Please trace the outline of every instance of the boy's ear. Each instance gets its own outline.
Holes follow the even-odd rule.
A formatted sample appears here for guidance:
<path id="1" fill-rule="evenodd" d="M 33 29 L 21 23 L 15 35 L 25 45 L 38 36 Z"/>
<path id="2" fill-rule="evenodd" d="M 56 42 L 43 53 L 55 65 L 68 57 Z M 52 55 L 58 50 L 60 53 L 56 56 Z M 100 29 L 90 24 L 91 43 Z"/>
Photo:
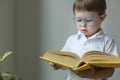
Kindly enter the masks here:
<path id="1" fill-rule="evenodd" d="M 102 14 L 100 18 L 102 22 L 103 20 L 104 22 L 105 17 L 106 19 L 107 14 L 105 13 L 103 14 Z"/>

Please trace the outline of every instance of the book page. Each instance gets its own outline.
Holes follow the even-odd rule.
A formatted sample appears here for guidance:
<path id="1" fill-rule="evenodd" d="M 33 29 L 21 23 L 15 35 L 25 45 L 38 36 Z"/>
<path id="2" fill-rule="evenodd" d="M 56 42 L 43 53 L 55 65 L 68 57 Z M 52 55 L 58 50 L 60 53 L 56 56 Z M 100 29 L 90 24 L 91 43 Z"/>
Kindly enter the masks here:
<path id="1" fill-rule="evenodd" d="M 111 61 L 109 62 L 114 61 L 116 62 L 120 60 L 120 58 L 115 56 L 108 53 L 106 53 L 98 51 L 88 51 L 90 52 L 86 52 L 84 56 L 83 55 L 82 59 L 88 62 L 91 61 Z"/>
<path id="2" fill-rule="evenodd" d="M 84 60 L 88 63 L 92 65 L 94 65 L 100 67 L 120 67 L 120 58 L 115 56 L 108 53 L 101 52 L 97 51 L 90 51 L 86 53 L 85 54 L 82 58 Z"/>
<path id="3" fill-rule="evenodd" d="M 97 67 L 101 67 L 106 68 L 104 67 L 109 68 L 120 68 L 120 58 L 115 56 L 108 53 L 106 53 L 98 51 L 90 51 L 85 53 L 81 59 L 78 55 L 75 55 L 77 54 L 70 52 L 58 51 L 50 50 L 52 51 L 48 51 L 41 57 L 40 58 L 49 62 L 51 62 L 55 64 L 60 65 L 64 67 L 69 68 L 73 70 L 85 70 L 90 68 L 92 64 L 93 65 Z"/>
<path id="4" fill-rule="evenodd" d="M 47 51 L 42 58 L 49 60 L 51 62 L 65 66 L 72 67 L 76 67 L 80 61 L 80 57 L 75 54 L 71 52 L 67 52 L 57 51 Z"/>

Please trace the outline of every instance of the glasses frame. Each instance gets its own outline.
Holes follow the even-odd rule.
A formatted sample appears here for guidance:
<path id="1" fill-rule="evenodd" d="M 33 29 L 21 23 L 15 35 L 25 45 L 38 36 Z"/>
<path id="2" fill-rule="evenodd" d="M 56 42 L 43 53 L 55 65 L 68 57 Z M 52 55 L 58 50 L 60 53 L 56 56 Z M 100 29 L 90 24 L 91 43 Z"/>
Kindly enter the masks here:
<path id="1" fill-rule="evenodd" d="M 79 18 L 77 19 L 74 15 L 73 20 L 79 22 L 86 24 L 87 24 L 94 21 L 98 19 L 101 15 L 99 15 L 89 18 Z"/>

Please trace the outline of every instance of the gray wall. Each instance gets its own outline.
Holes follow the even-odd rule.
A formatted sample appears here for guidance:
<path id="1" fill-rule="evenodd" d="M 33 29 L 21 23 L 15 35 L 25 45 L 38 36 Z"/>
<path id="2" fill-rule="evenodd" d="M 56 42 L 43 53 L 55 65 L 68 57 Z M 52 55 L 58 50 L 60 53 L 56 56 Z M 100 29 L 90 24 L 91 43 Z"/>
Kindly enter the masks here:
<path id="1" fill-rule="evenodd" d="M 38 6 L 39 2 L 39 0 L 15 0 L 15 6 L 16 10 L 15 8 L 16 18 L 15 16 L 16 20 L 16 31 L 15 29 L 16 35 L 16 51 L 17 55 L 16 60 L 16 65 L 17 73 L 22 79 L 23 80 L 38 80 L 38 75 L 41 75 L 39 74 L 38 73 L 39 67 L 38 63 L 39 65 L 39 54 L 37 54 L 41 52 L 38 52 L 39 38 L 38 39 L 39 26 L 40 28 L 39 24 L 39 20 L 38 22 L 39 15 L 40 15 L 38 10 L 39 10 Z"/>
<path id="2" fill-rule="evenodd" d="M 15 31 L 15 25 L 14 27 L 15 23 L 15 18 L 14 13 L 15 15 L 14 10 L 14 0 L 0 0 L 0 55 L 1 57 L 3 53 L 9 50 L 13 50 L 14 52 L 15 48 L 15 34 L 14 29 Z M 9 56 L 4 62 L 0 64 L 0 71 L 9 71 L 14 72 L 15 70 L 15 63 L 14 58 L 16 54 L 13 54 Z"/>
<path id="3" fill-rule="evenodd" d="M 39 6 L 40 2 L 39 0 L 0 0 L 0 38 L 0 55 L 2 55 L 5 51 L 12 50 L 14 51 L 14 54 L 13 54 L 6 59 L 4 63 L 0 64 L 0 71 L 7 71 L 14 72 L 24 80 L 39 80 L 38 77 L 40 74 L 38 73 L 39 61 L 39 54 L 40 52 L 38 50 L 39 40 L 38 36 L 39 28 L 39 19 L 38 19 L 40 15 L 39 13 L 39 9 L 38 4 Z"/>
<path id="4" fill-rule="evenodd" d="M 120 35 L 119 37 L 120 33 L 120 30 L 119 32 L 120 26 L 120 16 L 119 15 L 120 11 L 119 6 L 120 8 L 119 2 L 120 4 L 120 0 L 113 0 L 115 1 L 111 0 L 106 0 L 108 5 L 107 13 L 107 17 L 105 22 L 103 23 L 103 27 L 107 35 L 108 35 L 113 38 L 115 39 L 113 40 L 115 40 L 118 47 L 119 54 L 120 56 L 120 41 L 119 43 L 120 39 Z M 112 80 L 119 80 L 120 78 L 120 74 L 119 76 L 120 72 L 120 69 L 116 69 L 115 73 L 112 78 L 109 79 Z"/>
<path id="5" fill-rule="evenodd" d="M 39 56 L 44 54 L 43 53 L 47 50 L 53 49 L 56 50 L 60 50 L 64 44 L 68 36 L 72 34 L 76 33 L 77 30 L 72 20 L 73 15 L 72 12 L 72 4 L 73 0 L 0 0 L 0 38 L 1 36 L 0 45 L 0 52 L 2 56 L 2 53 L 8 50 L 14 50 L 15 54 L 9 57 L 5 62 L 0 69 L 0 70 L 4 70 L 16 72 L 22 79 L 23 80 L 65 80 L 67 73 L 67 71 L 63 71 L 61 70 L 55 71 L 50 68 L 49 64 L 39 59 Z M 120 19 L 119 15 L 120 11 L 119 6 L 120 0 L 107 0 L 108 6 L 107 12 L 108 14 L 106 20 L 102 25 L 105 31 L 105 33 L 114 38 L 117 43 L 118 47 L 119 50 L 120 48 L 120 36 L 119 38 L 120 30 L 119 32 Z M 120 78 L 119 75 L 120 72 L 118 68 L 115 74 L 111 79 L 112 80 L 117 80 Z"/>

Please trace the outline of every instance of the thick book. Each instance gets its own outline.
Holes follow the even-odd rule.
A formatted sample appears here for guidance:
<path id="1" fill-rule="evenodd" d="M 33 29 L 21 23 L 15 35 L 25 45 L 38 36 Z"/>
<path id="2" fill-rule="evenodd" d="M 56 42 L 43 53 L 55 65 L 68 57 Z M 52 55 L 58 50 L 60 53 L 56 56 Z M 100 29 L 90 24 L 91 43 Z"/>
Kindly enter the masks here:
<path id="1" fill-rule="evenodd" d="M 116 56 L 112 55 L 111 54 L 98 51 L 91 51 L 84 53 L 83 57 L 80 58 L 78 55 L 72 52 L 58 51 L 52 50 L 50 50 L 46 52 L 45 53 L 43 56 L 40 56 L 40 59 L 44 60 L 48 62 L 51 62 L 55 64 L 60 65 L 67 68 L 74 70 L 85 70 L 90 68 L 92 66 L 90 65 L 103 68 L 120 68 L 120 58 Z"/>

